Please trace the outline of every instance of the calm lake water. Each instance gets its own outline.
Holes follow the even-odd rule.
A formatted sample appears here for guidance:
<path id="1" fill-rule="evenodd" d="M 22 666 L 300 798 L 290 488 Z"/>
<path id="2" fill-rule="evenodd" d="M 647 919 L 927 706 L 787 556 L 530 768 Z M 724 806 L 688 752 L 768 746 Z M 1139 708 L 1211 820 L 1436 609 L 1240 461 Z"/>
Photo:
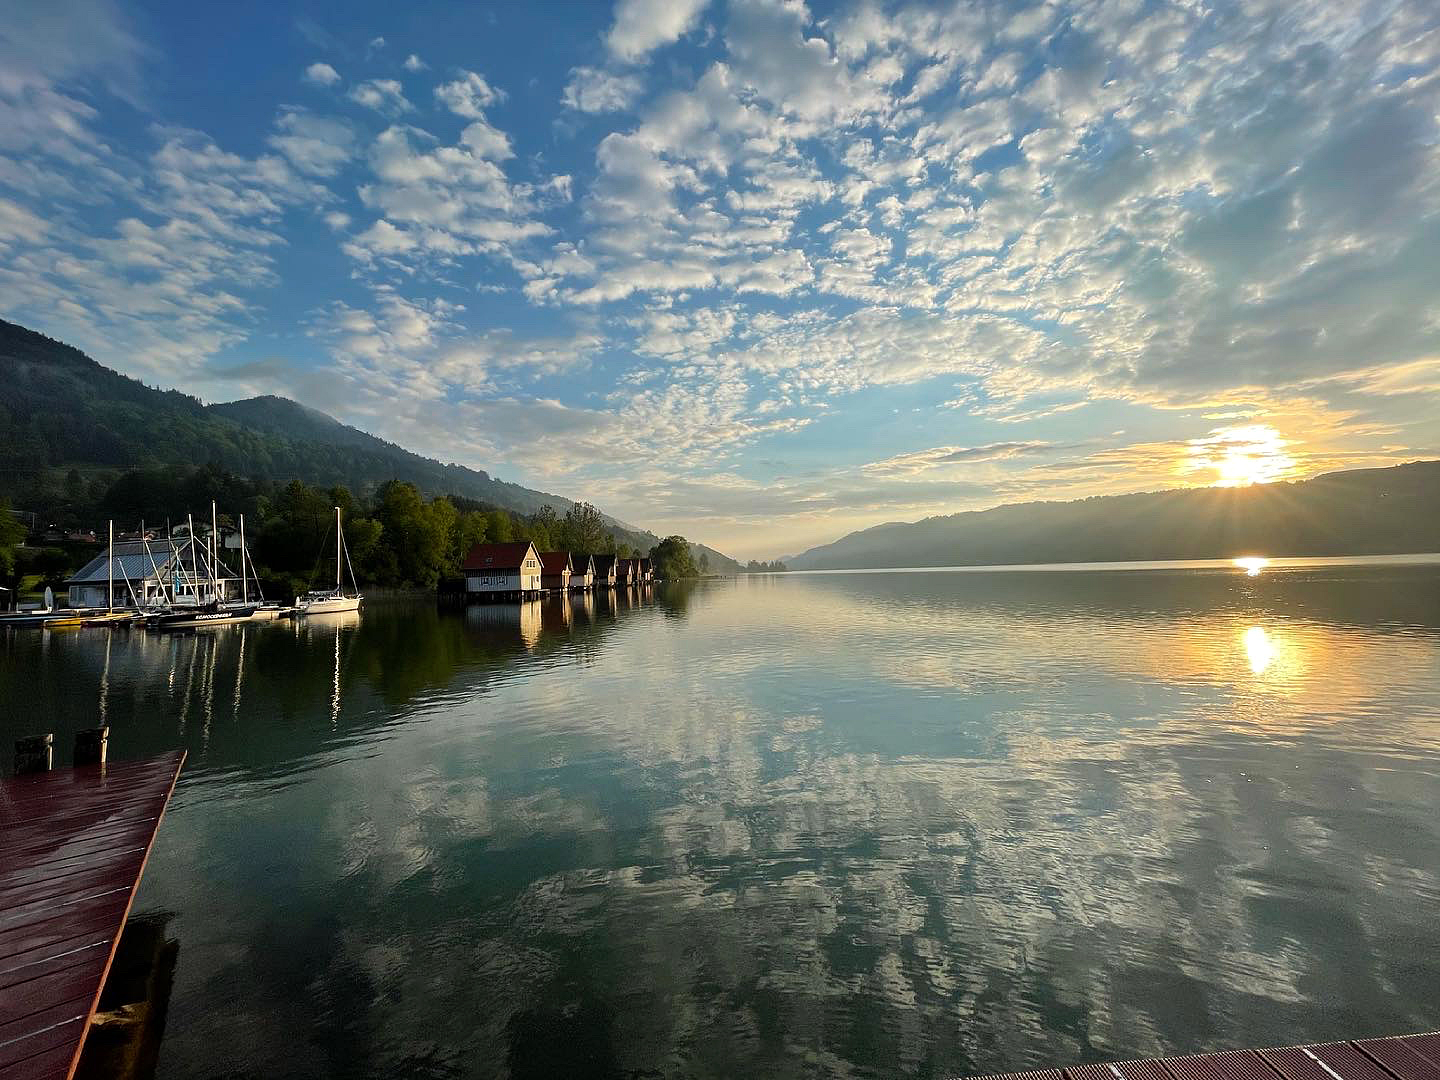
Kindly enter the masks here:
<path id="1" fill-rule="evenodd" d="M 185 746 L 190 757 L 146 873 L 136 911 L 169 911 L 180 947 L 161 1077 L 935 1076 L 1440 1028 L 1440 564 L 1271 569 L 1254 578 L 1231 569 L 959 574 L 939 572 L 777 576 L 654 589 L 651 594 L 439 611 L 431 603 L 372 603 L 358 620 L 272 624 L 169 635 L 133 631 L 0 631 L 0 760 L 8 772 L 12 737 L 50 728 L 66 761 L 72 730 L 107 720 L 116 761 Z"/>

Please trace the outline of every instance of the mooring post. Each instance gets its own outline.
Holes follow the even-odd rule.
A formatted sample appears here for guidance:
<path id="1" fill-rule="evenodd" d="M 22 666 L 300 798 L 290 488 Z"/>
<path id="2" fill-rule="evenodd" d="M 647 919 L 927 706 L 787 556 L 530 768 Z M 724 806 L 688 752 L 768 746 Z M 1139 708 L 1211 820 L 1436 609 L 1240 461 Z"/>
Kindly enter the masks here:
<path id="1" fill-rule="evenodd" d="M 16 740 L 14 770 L 16 776 L 25 775 L 51 770 L 53 762 L 53 732 Z"/>
<path id="2" fill-rule="evenodd" d="M 73 761 L 75 766 L 105 764 L 107 752 L 108 734 L 108 724 L 94 728 L 81 730 L 75 733 Z"/>

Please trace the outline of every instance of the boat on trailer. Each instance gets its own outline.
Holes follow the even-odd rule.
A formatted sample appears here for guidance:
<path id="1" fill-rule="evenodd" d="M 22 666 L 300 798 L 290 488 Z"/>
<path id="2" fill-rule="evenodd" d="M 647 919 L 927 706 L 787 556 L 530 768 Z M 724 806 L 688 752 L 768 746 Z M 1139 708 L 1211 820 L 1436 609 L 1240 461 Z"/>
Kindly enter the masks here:
<path id="1" fill-rule="evenodd" d="M 337 506 L 335 510 L 336 552 L 336 580 L 334 588 L 329 590 L 312 590 L 296 598 L 295 611 L 298 616 L 306 616 L 358 611 L 364 598 L 356 586 L 353 569 L 349 563 L 348 552 L 344 544 L 341 520 L 341 508 Z M 352 590 L 347 593 L 343 586 L 343 572 L 346 567 L 350 568 Z"/>

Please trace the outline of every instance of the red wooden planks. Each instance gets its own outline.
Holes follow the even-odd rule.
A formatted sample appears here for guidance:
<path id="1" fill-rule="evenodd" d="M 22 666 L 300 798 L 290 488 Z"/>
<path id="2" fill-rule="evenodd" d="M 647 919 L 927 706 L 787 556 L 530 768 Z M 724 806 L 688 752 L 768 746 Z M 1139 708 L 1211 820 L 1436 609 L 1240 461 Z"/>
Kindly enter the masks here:
<path id="1" fill-rule="evenodd" d="M 1332 1043 L 1307 1046 L 1267 1049 L 1259 1051 L 1277 1070 L 1290 1080 L 1393 1080 L 1386 1072 L 1363 1054 L 1347 1043 Z"/>
<path id="2" fill-rule="evenodd" d="M 1142 1060 L 1111 1063 L 1102 1063 L 1066 1068 L 1065 1073 L 1070 1080 L 1171 1080 L 1158 1060 Z"/>
<path id="3" fill-rule="evenodd" d="M 1354 1045 L 1400 1080 L 1440 1080 L 1440 1067 L 1408 1045 L 1405 1038 L 1387 1038 L 1356 1041 Z"/>
<path id="4" fill-rule="evenodd" d="M 1434 1032 L 1401 1037 L 1407 1048 L 1424 1057 L 1433 1064 L 1440 1066 L 1440 1032 Z"/>
<path id="5" fill-rule="evenodd" d="M 1241 1050 L 1214 1054 L 1201 1055 L 1163 1060 L 1164 1067 L 1178 1080 L 1279 1080 L 1274 1071 L 1257 1052 L 1250 1050 Z"/>
<path id="6" fill-rule="evenodd" d="M 151 760 L 43 773 L 0 782 L 0 1079 L 70 1077 L 73 1071 L 162 816 L 186 755 L 181 751 Z"/>
<path id="7" fill-rule="evenodd" d="M 997 1075 L 980 1080 L 1440 1080 L 1440 1032 L 1414 1035 L 1258 1050 L 1241 1050 L 1176 1058 L 1090 1064 L 1051 1070 Z"/>

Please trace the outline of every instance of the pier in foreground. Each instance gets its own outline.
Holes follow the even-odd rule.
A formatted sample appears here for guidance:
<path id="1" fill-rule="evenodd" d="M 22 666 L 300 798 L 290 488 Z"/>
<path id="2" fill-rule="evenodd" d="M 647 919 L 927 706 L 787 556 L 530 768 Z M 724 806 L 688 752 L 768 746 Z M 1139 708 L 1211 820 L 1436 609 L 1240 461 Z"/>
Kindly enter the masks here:
<path id="1" fill-rule="evenodd" d="M 983 1080 L 1440 1080 L 1440 1032 L 1257 1050 L 1240 1050 L 1184 1057 L 1095 1064 L 994 1075 Z"/>
<path id="2" fill-rule="evenodd" d="M 108 764 L 101 762 L 69 769 L 40 771 L 0 781 L 0 1080 L 57 1080 L 73 1076 L 157 831 L 186 755 L 180 751 L 143 761 Z"/>

